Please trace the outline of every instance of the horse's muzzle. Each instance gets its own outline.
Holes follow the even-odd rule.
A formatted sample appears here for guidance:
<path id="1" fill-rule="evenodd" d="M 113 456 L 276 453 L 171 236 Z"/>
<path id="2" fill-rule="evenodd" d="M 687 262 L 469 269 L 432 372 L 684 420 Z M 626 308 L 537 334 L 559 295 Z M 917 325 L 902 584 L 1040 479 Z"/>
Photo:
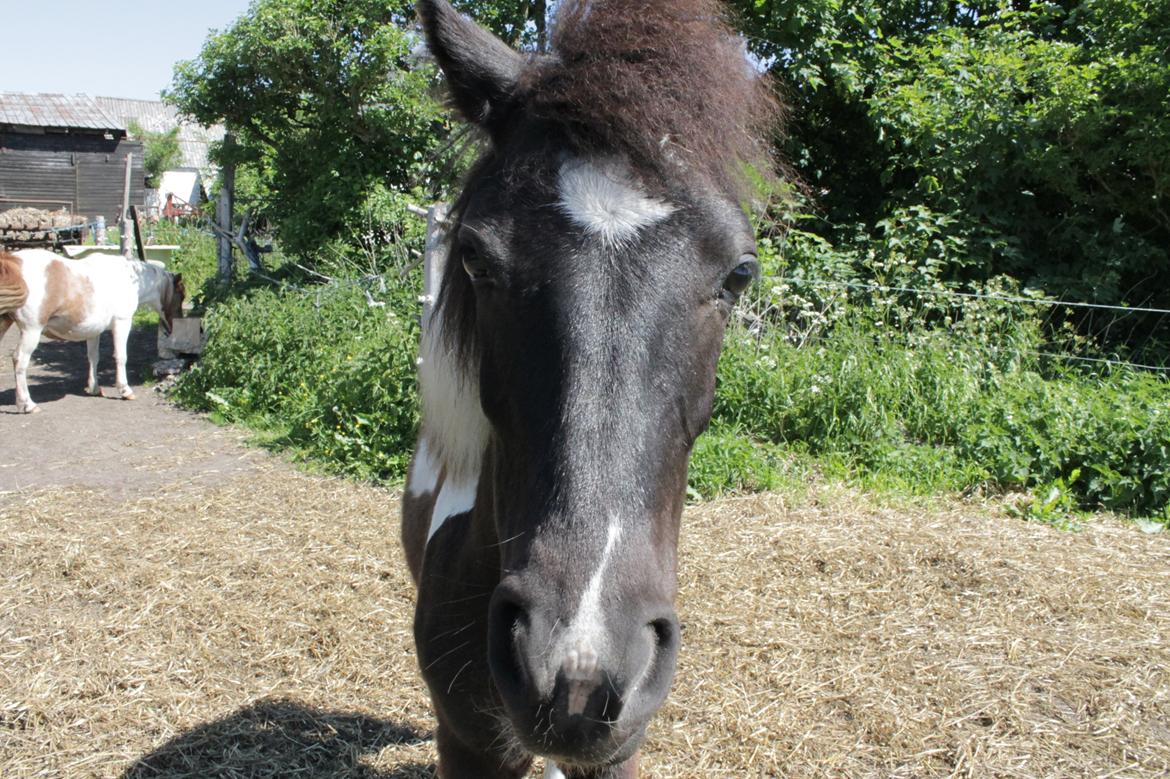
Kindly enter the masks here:
<path id="1" fill-rule="evenodd" d="M 573 618 L 557 614 L 555 608 L 515 580 L 506 580 L 493 595 L 489 617 L 489 662 L 493 678 L 516 735 L 526 749 L 567 765 L 590 766 L 619 763 L 632 755 L 640 745 L 648 722 L 666 697 L 674 671 L 678 648 L 679 624 L 670 603 L 638 604 L 621 614 L 606 614 L 589 632 L 576 630 Z"/>

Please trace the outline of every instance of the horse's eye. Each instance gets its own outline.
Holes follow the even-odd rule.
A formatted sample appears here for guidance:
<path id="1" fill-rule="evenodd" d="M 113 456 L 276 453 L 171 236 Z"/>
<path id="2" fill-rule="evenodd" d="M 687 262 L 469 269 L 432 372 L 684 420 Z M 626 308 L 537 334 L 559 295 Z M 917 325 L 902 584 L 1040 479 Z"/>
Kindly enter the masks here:
<path id="1" fill-rule="evenodd" d="M 491 272 L 488 263 L 480 257 L 478 253 L 471 249 L 463 251 L 463 257 L 462 261 L 464 269 L 473 282 L 485 281 L 491 278 Z"/>
<path id="2" fill-rule="evenodd" d="M 759 276 L 759 264 L 754 255 L 742 255 L 740 264 L 724 279 L 723 290 L 734 298 L 738 298 Z"/>

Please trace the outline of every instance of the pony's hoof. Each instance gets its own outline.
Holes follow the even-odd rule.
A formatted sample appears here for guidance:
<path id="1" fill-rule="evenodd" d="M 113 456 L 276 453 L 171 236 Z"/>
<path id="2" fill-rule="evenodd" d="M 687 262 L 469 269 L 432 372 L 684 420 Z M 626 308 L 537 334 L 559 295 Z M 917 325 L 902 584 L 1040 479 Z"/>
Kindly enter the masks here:
<path id="1" fill-rule="evenodd" d="M 86 394 L 97 397 L 102 395 L 102 391 L 100 386 L 89 387 L 87 386 L 85 390 Z"/>
<path id="2" fill-rule="evenodd" d="M 19 412 L 25 414 L 33 414 L 40 413 L 42 409 L 36 405 L 30 405 L 18 409 Z"/>
<path id="3" fill-rule="evenodd" d="M 132 401 L 136 400 L 136 395 L 132 392 L 128 392 L 130 393 L 125 393 L 121 395 L 121 399 L 128 401 Z"/>

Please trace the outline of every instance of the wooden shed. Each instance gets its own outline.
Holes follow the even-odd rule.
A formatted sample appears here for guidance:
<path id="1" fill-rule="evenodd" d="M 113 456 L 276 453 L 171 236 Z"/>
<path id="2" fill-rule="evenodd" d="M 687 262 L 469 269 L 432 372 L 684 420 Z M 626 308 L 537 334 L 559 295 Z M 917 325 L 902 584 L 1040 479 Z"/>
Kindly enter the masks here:
<path id="1" fill-rule="evenodd" d="M 33 94 L 0 92 L 0 211 L 18 207 L 34 207 L 46 210 L 67 209 L 88 219 L 104 216 L 108 224 L 116 224 L 120 216 L 127 154 L 133 154 L 131 177 L 130 203 L 141 206 L 144 201 L 143 145 L 141 141 L 128 139 L 123 123 L 104 112 L 92 98 L 83 95 Z"/>

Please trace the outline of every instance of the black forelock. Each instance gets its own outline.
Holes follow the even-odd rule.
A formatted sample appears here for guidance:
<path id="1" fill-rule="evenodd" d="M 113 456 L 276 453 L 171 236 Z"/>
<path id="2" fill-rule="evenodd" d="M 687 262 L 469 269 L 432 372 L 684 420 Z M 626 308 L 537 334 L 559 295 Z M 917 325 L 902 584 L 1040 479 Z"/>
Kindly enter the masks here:
<path id="1" fill-rule="evenodd" d="M 700 172 L 724 190 L 740 195 L 747 185 L 746 172 L 750 168 L 767 177 L 773 168 L 772 143 L 782 112 L 770 81 L 750 66 L 743 43 L 727 22 L 728 7 L 716 0 L 566 0 L 557 13 L 552 36 L 552 56 L 532 60 L 521 74 L 518 97 L 530 115 L 560 124 L 577 147 L 626 155 L 635 166 L 671 177 L 680 167 Z"/>

